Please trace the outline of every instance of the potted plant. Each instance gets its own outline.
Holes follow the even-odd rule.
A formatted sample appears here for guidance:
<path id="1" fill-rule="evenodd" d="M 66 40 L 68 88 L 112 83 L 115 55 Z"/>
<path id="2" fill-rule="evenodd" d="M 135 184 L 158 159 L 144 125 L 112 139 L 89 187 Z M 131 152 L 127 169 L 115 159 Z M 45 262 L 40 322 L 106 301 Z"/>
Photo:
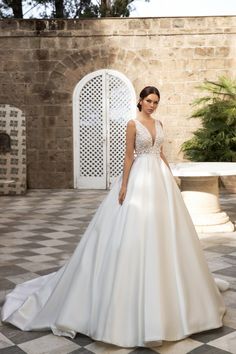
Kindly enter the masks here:
<path id="1" fill-rule="evenodd" d="M 202 123 L 200 128 L 193 132 L 193 137 L 182 144 L 181 149 L 184 153 L 185 157 L 192 161 L 204 161 L 208 162 L 217 161 L 232 162 L 236 161 L 236 81 L 223 76 L 219 78 L 217 82 L 214 82 L 206 80 L 199 88 L 209 93 L 205 96 L 197 99 L 193 102 L 193 106 L 198 106 L 190 118 L 200 118 Z"/>

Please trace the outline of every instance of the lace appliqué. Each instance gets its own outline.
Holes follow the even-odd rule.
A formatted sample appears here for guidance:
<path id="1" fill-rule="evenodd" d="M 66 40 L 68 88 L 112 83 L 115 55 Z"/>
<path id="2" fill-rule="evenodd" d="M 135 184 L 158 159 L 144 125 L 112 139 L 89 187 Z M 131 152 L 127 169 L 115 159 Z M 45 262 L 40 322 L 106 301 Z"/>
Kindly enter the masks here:
<path id="1" fill-rule="evenodd" d="M 138 155 L 149 154 L 160 155 L 161 147 L 163 143 L 164 139 L 164 136 L 162 127 L 159 121 L 155 119 L 155 124 L 156 134 L 154 143 L 151 134 L 147 128 L 140 122 L 138 120 L 134 120 L 136 127 L 135 151 L 135 155 L 140 156 Z"/>

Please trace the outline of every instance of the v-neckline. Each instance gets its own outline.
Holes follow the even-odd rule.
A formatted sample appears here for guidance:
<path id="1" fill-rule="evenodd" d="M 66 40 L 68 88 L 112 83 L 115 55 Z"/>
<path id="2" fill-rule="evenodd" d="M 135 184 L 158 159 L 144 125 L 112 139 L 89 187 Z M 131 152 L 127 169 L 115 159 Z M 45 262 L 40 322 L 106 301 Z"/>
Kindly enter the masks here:
<path id="1" fill-rule="evenodd" d="M 150 131 L 143 123 L 136 119 L 146 130 L 151 138 L 152 142 L 152 148 L 155 144 L 157 136 L 157 132 L 156 123 L 157 122 L 156 119 L 152 119 L 154 120 L 155 134 L 154 138 Z"/>

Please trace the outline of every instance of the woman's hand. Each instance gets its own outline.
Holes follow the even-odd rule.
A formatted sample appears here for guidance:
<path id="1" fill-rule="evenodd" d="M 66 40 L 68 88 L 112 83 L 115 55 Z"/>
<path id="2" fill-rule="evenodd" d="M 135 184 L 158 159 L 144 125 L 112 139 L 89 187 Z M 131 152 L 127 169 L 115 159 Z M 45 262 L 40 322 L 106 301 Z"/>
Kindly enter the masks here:
<path id="1" fill-rule="evenodd" d="M 120 204 L 122 205 L 124 200 L 126 196 L 127 188 L 123 186 L 122 186 L 119 193 L 119 204 Z"/>

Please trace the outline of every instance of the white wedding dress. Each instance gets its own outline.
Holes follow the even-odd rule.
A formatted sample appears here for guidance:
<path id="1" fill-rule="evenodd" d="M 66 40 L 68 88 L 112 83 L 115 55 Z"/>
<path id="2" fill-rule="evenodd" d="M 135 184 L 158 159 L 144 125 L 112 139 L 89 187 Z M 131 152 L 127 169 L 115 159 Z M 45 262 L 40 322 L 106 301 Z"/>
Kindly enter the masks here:
<path id="1" fill-rule="evenodd" d="M 57 335 L 73 337 L 79 332 L 101 341 L 125 347 L 160 345 L 162 340 L 173 341 L 178 340 L 200 331 L 221 327 L 225 308 L 222 297 L 210 272 L 203 254 L 199 240 L 182 198 L 181 194 L 169 169 L 160 157 L 160 148 L 163 141 L 163 131 L 160 122 L 156 120 L 156 137 L 154 141 L 146 127 L 136 120 L 136 156 L 130 172 L 126 198 L 122 206 L 118 202 L 118 198 L 122 177 L 118 177 L 109 193 L 99 207 L 72 256 L 64 266 L 57 272 L 28 281 L 18 286 L 6 297 L 6 301 L 2 309 L 2 319 L 25 331 L 34 330 L 50 329 Z"/>

